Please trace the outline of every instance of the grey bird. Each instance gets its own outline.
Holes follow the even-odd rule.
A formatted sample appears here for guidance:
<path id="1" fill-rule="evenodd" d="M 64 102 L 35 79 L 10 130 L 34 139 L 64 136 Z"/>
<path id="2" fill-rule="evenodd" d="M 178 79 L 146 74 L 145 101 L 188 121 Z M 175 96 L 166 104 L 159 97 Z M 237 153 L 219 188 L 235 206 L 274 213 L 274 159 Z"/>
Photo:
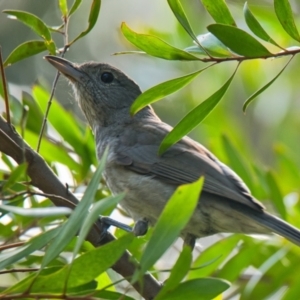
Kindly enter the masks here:
<path id="1" fill-rule="evenodd" d="M 169 198 L 179 185 L 196 181 L 203 175 L 205 179 L 199 203 L 193 215 L 181 235 L 192 245 L 195 239 L 223 232 L 253 234 L 277 233 L 300 246 L 300 231 L 296 228 L 279 218 L 268 213 L 260 202 L 254 198 L 241 178 L 200 144 L 188 137 L 183 138 L 159 157 L 158 150 L 163 139 L 173 128 L 161 121 L 149 105 L 132 117 L 129 111 L 133 102 L 141 93 L 139 86 L 131 79 L 121 71 L 111 65 L 103 63 L 89 62 L 81 64 L 75 64 L 56 56 L 46 56 L 45 58 L 62 74 L 69 79 L 73 87 L 75 97 L 94 133 L 98 158 L 102 157 L 105 149 L 109 146 L 108 157 L 104 173 L 104 177 L 110 190 L 114 194 L 127 191 L 125 198 L 121 202 L 122 207 L 130 214 L 135 221 L 141 220 L 146 224 L 154 225 Z M 180 206 L 177 213 L 180 214 Z"/>

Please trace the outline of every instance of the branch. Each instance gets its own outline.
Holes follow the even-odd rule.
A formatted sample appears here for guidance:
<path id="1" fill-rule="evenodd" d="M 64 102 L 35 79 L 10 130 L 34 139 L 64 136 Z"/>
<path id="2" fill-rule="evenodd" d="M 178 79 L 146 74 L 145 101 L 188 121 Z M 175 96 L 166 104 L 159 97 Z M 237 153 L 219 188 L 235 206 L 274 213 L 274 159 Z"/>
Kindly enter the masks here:
<path id="1" fill-rule="evenodd" d="M 27 172 L 32 181 L 31 184 L 46 193 L 55 206 L 59 206 L 68 207 L 74 209 L 78 202 L 78 199 L 61 183 L 53 172 L 46 163 L 43 158 L 28 145 L 14 129 L 10 124 L 8 124 L 0 115 L 0 151 L 11 157 L 19 164 L 23 163 L 25 160 L 28 164 Z M 142 284 L 136 283 L 132 286 L 146 299 L 153 299 L 159 291 L 161 286 L 152 275 L 147 274 L 143 276 Z M 125 252 L 122 257 L 111 268 L 125 278 L 131 278 L 135 272 L 136 264 L 132 262 L 132 258 L 129 252 Z M 107 233 L 100 242 L 100 238 L 102 231 L 100 222 L 96 222 L 85 239 L 96 247 L 107 243 L 115 239 L 110 233 Z"/>

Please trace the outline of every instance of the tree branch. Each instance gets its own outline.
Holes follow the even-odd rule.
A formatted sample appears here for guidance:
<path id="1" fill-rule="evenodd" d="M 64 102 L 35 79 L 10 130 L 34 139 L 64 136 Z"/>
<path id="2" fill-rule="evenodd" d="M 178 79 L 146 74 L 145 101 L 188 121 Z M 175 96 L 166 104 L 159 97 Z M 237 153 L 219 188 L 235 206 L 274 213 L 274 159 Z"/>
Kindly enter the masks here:
<path id="1" fill-rule="evenodd" d="M 38 188 L 48 195 L 55 206 L 62 206 L 74 209 L 78 202 L 78 200 L 59 180 L 40 155 L 29 146 L 14 129 L 10 124 L 8 124 L 0 115 L 0 151 L 11 157 L 19 164 L 20 164 L 26 161 L 28 164 L 27 172 L 32 181 L 32 185 Z M 160 290 L 161 286 L 151 274 L 144 275 L 142 284 L 136 283 L 133 285 L 137 292 L 141 294 L 146 299 L 153 299 Z M 132 262 L 132 258 L 129 252 L 125 252 L 121 258 L 116 262 L 112 269 L 124 277 L 130 278 L 134 273 L 137 265 Z M 96 247 L 107 243 L 115 239 L 109 232 L 100 240 L 102 235 L 101 222 L 97 222 L 91 229 L 86 239 Z"/>

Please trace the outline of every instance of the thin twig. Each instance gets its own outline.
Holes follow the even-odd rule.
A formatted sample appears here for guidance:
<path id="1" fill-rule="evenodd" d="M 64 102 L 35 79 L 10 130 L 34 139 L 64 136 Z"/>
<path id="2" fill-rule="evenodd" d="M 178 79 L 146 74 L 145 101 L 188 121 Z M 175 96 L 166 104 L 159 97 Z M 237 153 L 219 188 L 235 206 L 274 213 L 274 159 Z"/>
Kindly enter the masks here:
<path id="1" fill-rule="evenodd" d="M 7 88 L 7 84 L 5 75 L 3 62 L 2 55 L 2 50 L 0 45 L 0 65 L 2 81 L 3 86 L 4 98 L 6 110 L 6 119 L 8 124 L 11 124 L 10 112 L 9 105 L 8 95 Z"/>

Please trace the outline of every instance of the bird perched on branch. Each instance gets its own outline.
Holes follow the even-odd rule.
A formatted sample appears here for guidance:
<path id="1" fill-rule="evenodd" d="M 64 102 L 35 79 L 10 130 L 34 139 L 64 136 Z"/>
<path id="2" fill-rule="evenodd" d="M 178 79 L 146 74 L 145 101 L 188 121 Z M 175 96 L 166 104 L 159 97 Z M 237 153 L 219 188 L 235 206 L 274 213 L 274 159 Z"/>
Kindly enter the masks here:
<path id="1" fill-rule="evenodd" d="M 300 245 L 300 231 L 296 228 L 275 216 L 268 213 L 263 206 L 253 197 L 243 181 L 228 167 L 221 162 L 203 146 L 186 136 L 159 157 L 158 150 L 164 137 L 171 131 L 172 127 L 161 121 L 149 105 L 132 117 L 129 111 L 133 102 L 141 93 L 139 86 L 125 74 L 116 68 L 107 64 L 91 62 L 80 64 L 75 64 L 55 56 L 44 57 L 62 74 L 67 77 L 72 84 L 75 97 L 93 130 L 99 159 L 108 145 L 109 151 L 104 176 L 108 186 L 113 194 L 127 191 L 126 195 L 121 204 L 137 222 L 154 225 L 157 219 L 171 195 L 179 185 L 196 181 L 202 174 L 205 179 L 199 202 L 188 224 L 182 232 L 184 238 L 189 237 L 192 245 L 195 238 L 199 238 L 223 232 L 254 234 L 276 233 L 288 239 L 294 243 Z M 180 215 L 180 206 L 177 211 Z"/>

